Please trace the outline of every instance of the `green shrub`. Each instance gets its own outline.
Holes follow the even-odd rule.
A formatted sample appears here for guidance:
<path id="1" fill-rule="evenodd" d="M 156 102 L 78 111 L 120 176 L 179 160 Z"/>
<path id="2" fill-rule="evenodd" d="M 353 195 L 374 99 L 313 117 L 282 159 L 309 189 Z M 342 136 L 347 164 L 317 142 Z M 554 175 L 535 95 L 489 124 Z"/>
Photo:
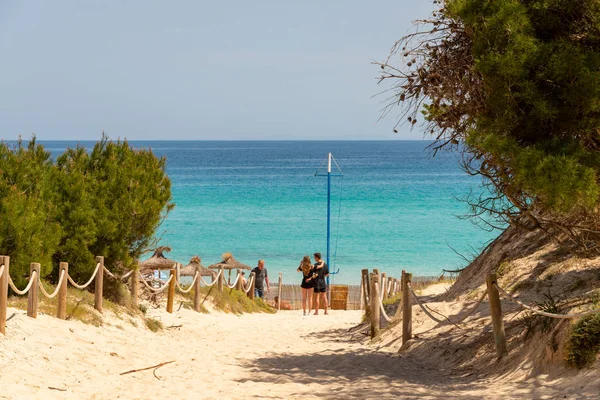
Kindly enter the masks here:
<path id="1" fill-rule="evenodd" d="M 579 368 L 584 368 L 590 366 L 595 362 L 597 355 L 600 351 L 600 314 L 596 314 L 581 319 L 572 325 L 566 347 L 566 360 L 569 365 Z"/>
<path id="2" fill-rule="evenodd" d="M 156 332 L 163 329 L 163 325 L 161 321 L 151 318 L 146 318 L 145 321 L 146 325 L 151 332 Z"/>

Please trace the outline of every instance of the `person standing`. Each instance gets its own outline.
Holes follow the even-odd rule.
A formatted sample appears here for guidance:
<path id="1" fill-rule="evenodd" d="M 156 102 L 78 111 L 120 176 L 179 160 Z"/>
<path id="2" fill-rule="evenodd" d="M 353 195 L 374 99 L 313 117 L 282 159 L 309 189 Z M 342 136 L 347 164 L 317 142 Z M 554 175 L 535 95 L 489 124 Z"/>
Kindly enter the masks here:
<path id="1" fill-rule="evenodd" d="M 312 300 L 314 285 L 311 272 L 313 268 L 311 261 L 309 256 L 304 256 L 297 270 L 298 272 L 302 272 L 302 280 L 301 284 L 302 292 L 302 299 L 303 315 L 305 316 L 309 314 L 312 308 Z"/>
<path id="2" fill-rule="evenodd" d="M 265 261 L 261 259 L 258 261 L 258 265 L 250 272 L 255 272 L 255 297 L 259 297 L 264 300 L 264 284 L 266 281 L 266 292 L 268 293 L 270 289 L 270 285 L 268 277 L 267 269 L 264 267 Z"/>
<path id="3" fill-rule="evenodd" d="M 315 310 L 314 315 L 318 315 L 319 307 L 320 300 L 322 300 L 324 307 L 324 314 L 328 316 L 328 304 L 326 294 L 327 286 L 326 281 L 326 277 L 329 276 L 328 266 L 321 258 L 321 253 L 318 252 L 314 254 L 315 263 L 312 270 L 314 283 L 314 293 L 316 294 L 315 303 Z"/>

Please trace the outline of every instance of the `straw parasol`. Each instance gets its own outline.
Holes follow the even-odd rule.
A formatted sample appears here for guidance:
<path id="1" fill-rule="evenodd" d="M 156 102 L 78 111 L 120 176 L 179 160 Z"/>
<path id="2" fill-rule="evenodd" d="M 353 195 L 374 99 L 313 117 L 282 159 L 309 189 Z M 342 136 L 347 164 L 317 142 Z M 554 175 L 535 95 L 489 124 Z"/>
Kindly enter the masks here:
<path id="1" fill-rule="evenodd" d="M 195 256 L 190 259 L 189 264 L 184 267 L 180 270 L 180 276 L 194 276 L 197 268 L 199 269 L 200 276 L 209 276 L 213 278 L 216 276 L 216 272 L 212 271 L 201 264 L 201 260 L 199 256 Z"/>
<path id="2" fill-rule="evenodd" d="M 224 269 L 229 270 L 229 281 L 231 276 L 231 270 L 236 269 L 247 270 L 251 270 L 251 267 L 236 260 L 231 253 L 227 252 L 222 255 L 222 261 L 211 265 L 207 268 L 212 269 L 219 269 L 223 268 Z"/>
<path id="3" fill-rule="evenodd" d="M 171 252 L 171 247 L 161 246 L 156 248 L 153 255 L 148 259 L 139 263 L 139 267 L 140 273 L 147 273 L 151 271 L 158 270 L 169 270 L 173 268 L 177 262 L 169 259 L 164 256 L 162 252 Z"/>

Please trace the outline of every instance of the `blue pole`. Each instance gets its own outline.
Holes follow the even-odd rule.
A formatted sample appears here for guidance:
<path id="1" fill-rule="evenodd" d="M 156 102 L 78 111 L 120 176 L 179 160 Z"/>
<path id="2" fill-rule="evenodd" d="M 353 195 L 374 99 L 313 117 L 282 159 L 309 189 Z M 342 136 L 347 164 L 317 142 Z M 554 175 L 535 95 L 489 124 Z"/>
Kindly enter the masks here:
<path id="1" fill-rule="evenodd" d="M 327 176 L 328 180 L 327 181 L 327 248 L 326 261 L 329 269 L 330 267 L 330 262 L 330 203 L 331 181 L 331 172 L 329 169 Z M 329 288 L 329 277 L 327 277 L 327 285 Z M 329 289 L 328 292 L 329 295 Z"/>

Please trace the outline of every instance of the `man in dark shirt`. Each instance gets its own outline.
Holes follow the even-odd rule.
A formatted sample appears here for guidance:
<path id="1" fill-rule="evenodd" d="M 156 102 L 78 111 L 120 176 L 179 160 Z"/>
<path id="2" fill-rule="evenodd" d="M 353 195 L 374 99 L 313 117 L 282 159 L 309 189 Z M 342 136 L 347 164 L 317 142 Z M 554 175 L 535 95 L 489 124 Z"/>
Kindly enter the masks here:
<path id="1" fill-rule="evenodd" d="M 327 289 L 326 277 L 329 276 L 329 272 L 327 264 L 321 259 L 321 253 L 317 252 L 313 256 L 315 260 L 315 263 L 312 270 L 313 274 L 313 280 L 315 281 L 314 288 L 314 292 L 316 295 L 315 302 L 315 310 L 314 315 L 318 315 L 319 305 L 321 299 L 324 309 L 324 314 L 327 315 L 328 313 L 328 305 L 326 293 Z"/>
<path id="2" fill-rule="evenodd" d="M 260 297 L 262 300 L 264 297 L 264 283 L 266 280 L 266 292 L 268 293 L 270 289 L 270 285 L 266 268 L 264 268 L 265 261 L 261 259 L 258 261 L 258 265 L 250 272 L 255 272 L 255 297 Z"/>

